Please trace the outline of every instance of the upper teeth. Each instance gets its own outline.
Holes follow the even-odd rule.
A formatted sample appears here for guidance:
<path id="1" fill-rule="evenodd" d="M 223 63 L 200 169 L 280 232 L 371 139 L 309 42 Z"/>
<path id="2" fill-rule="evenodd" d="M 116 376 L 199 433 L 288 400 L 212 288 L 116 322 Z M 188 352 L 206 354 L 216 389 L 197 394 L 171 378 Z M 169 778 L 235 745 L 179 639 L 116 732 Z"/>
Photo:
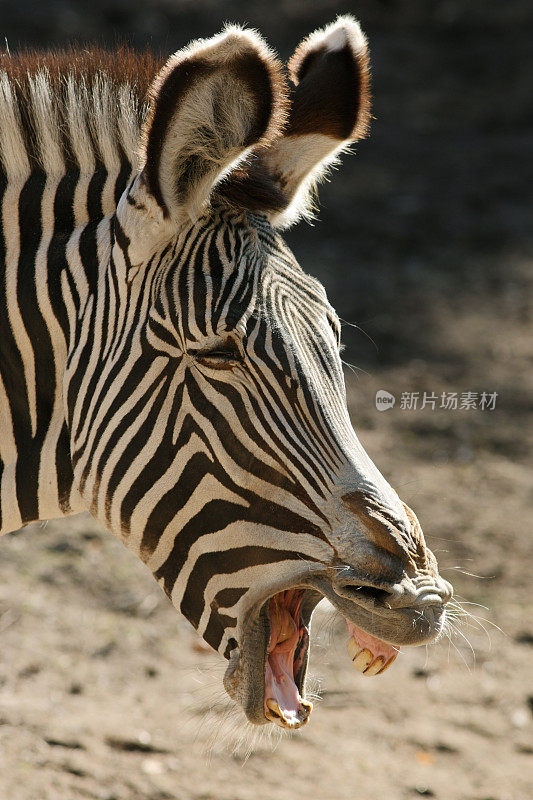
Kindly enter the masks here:
<path id="1" fill-rule="evenodd" d="M 370 676 L 379 674 L 389 667 L 396 658 L 396 653 L 386 662 L 383 656 L 375 657 L 373 653 L 367 648 L 362 648 L 356 638 L 352 636 L 347 643 L 347 648 L 351 659 L 356 669 L 366 676 Z"/>
<path id="2" fill-rule="evenodd" d="M 383 668 L 385 663 L 384 658 L 380 656 L 375 659 L 366 669 L 364 672 L 364 674 L 369 676 L 378 674 Z"/>
<path id="3" fill-rule="evenodd" d="M 362 649 L 352 660 L 354 665 L 360 672 L 364 673 L 373 661 L 374 657 L 371 651 L 367 649 Z"/>

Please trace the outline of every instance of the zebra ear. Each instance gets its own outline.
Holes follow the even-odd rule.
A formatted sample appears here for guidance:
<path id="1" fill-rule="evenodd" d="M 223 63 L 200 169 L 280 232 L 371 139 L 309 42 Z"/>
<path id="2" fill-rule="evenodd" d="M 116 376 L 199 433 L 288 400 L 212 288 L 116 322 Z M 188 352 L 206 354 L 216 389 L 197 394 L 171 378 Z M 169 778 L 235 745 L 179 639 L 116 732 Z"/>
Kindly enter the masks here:
<path id="1" fill-rule="evenodd" d="M 229 25 L 222 33 L 208 40 L 200 40 L 171 56 L 152 84 L 150 91 L 150 108 L 143 131 L 141 147 L 142 178 L 147 191 L 156 201 L 166 219 L 176 220 L 183 216 L 195 219 L 202 213 L 216 184 L 241 161 L 254 146 L 265 143 L 278 134 L 285 117 L 286 96 L 281 67 L 257 32 Z"/>
<path id="2" fill-rule="evenodd" d="M 337 156 L 353 142 L 366 134 L 370 117 L 369 68 L 367 41 L 357 21 L 349 15 L 338 18 L 336 22 L 313 33 L 298 46 L 289 63 L 290 75 L 295 86 L 288 123 L 283 135 L 261 154 L 261 168 L 277 181 L 285 197 L 284 206 L 270 212 L 271 221 L 278 227 L 286 227 L 302 216 L 311 216 L 312 194 L 314 187 Z"/>

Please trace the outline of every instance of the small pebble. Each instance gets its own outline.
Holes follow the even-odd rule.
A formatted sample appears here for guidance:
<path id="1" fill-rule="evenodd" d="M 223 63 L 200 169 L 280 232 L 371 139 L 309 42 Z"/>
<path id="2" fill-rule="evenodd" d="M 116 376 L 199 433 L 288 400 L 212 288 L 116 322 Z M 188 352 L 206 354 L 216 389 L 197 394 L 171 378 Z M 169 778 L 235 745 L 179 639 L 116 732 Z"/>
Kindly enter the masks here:
<path id="1" fill-rule="evenodd" d="M 512 712 L 511 717 L 511 722 L 515 728 L 524 728 L 529 724 L 530 720 L 530 715 L 525 708 L 519 708 Z"/>
<path id="2" fill-rule="evenodd" d="M 164 771 L 164 766 L 161 761 L 154 759 L 146 759 L 141 763 L 141 768 L 144 773 L 148 775 L 161 775 Z"/>

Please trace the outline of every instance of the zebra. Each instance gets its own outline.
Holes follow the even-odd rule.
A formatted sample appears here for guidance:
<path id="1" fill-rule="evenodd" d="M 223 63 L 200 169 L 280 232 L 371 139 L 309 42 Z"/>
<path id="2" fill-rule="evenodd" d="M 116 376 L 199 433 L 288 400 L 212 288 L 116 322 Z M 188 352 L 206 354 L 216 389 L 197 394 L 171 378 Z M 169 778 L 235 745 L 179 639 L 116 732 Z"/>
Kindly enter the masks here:
<path id="1" fill-rule="evenodd" d="M 303 271 L 282 238 L 281 230 L 313 214 L 314 189 L 338 155 L 367 133 L 370 111 L 368 46 L 357 21 L 346 15 L 302 40 L 285 68 L 257 32 L 232 25 L 163 59 L 123 48 L 3 54 L 0 75 L 0 255 L 2 286 L 0 301 L 0 533 L 16 530 L 28 523 L 88 511 L 143 561 L 176 608 L 227 662 L 223 687 L 252 723 L 295 729 L 307 723 L 312 706 L 306 696 L 310 619 L 317 602 L 327 597 L 347 620 L 353 664 L 366 675 L 379 674 L 391 664 L 400 646 L 433 642 L 443 631 L 452 588 L 441 576 L 415 514 L 401 500 L 364 451 L 349 420 L 340 354 L 340 324 L 321 284 Z"/>

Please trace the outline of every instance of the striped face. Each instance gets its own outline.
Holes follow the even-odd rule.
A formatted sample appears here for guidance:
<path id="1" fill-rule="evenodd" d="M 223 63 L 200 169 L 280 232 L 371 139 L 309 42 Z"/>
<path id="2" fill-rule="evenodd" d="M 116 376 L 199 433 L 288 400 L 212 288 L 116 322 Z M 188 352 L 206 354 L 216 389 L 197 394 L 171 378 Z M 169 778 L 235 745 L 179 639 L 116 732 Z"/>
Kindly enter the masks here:
<path id="1" fill-rule="evenodd" d="M 91 368 L 100 378 L 89 397 L 78 389 L 70 423 L 76 475 L 81 492 L 93 513 L 143 558 L 172 600 L 214 648 L 228 654 L 235 642 L 239 614 L 281 580 L 291 582 L 314 564 L 328 563 L 334 554 L 328 536 L 336 525 L 327 513 L 342 466 L 346 464 L 347 419 L 343 378 L 339 356 L 339 322 L 318 282 L 304 274 L 285 245 L 264 218 L 221 211 L 200 219 L 153 256 L 148 268 L 128 276 L 121 269 L 125 262 L 120 223 L 115 219 L 115 241 L 100 308 L 95 313 L 90 348 L 97 340 L 101 355 Z"/>
<path id="2" fill-rule="evenodd" d="M 229 660 L 224 686 L 253 722 L 300 728 L 310 715 L 305 689 L 310 617 L 319 598 L 327 597 L 349 621 L 354 664 L 371 676 L 389 666 L 399 645 L 426 643 L 440 634 L 451 589 L 440 577 L 417 520 L 367 457 L 350 424 L 339 352 L 339 322 L 320 285 L 300 269 L 276 230 L 306 211 L 309 188 L 340 150 L 364 132 L 369 115 L 366 41 L 354 19 L 343 18 L 300 44 L 289 64 L 295 88 L 288 105 L 280 66 L 257 35 L 234 28 L 171 57 L 152 84 L 150 108 L 140 141 L 141 162 L 111 217 L 102 221 L 99 232 L 99 277 L 72 336 L 65 381 L 75 483 L 87 508 L 145 562 L 173 602 L 211 646 Z"/>
<path id="3" fill-rule="evenodd" d="M 156 351 L 169 352 L 169 333 L 172 340 L 172 390 L 177 419 L 169 421 L 160 450 L 167 452 L 171 471 L 179 464 L 180 478 L 148 514 L 153 529 L 141 541 L 141 553 L 175 603 L 213 647 L 228 655 L 236 641 L 239 616 L 251 606 L 257 592 L 265 598 L 281 579 L 291 583 L 312 565 L 331 560 L 330 522 L 325 511 L 343 455 L 334 431 L 337 424 L 328 419 L 337 404 L 344 405 L 344 389 L 338 351 L 338 322 L 321 286 L 301 271 L 290 253 L 265 220 L 221 214 L 199 222 L 178 241 L 190 257 L 185 261 L 172 253 L 158 285 L 165 294 L 160 307 L 169 309 L 166 326 L 158 314 L 150 328 L 150 340 Z M 325 408 L 319 397 L 319 387 L 336 400 Z"/>
<path id="4" fill-rule="evenodd" d="M 133 267 L 119 213 L 113 222 L 113 246 L 96 307 L 88 309 L 67 377 L 74 472 L 81 494 L 94 515 L 143 559 L 173 602 L 211 646 L 230 659 L 227 690 L 244 705 L 251 720 L 265 721 L 262 698 L 254 707 L 258 674 L 263 674 L 269 627 L 267 610 L 269 598 L 292 589 L 300 590 L 298 691 L 303 696 L 309 617 L 319 598 L 327 595 L 348 618 L 396 644 L 417 643 L 436 636 L 442 625 L 443 613 L 427 615 L 417 603 L 418 596 L 440 605 L 449 588 L 440 579 L 412 512 L 406 509 L 361 448 L 349 422 L 339 350 L 339 323 L 321 285 L 302 271 L 280 237 L 262 216 L 239 214 L 221 208 L 185 227 L 141 268 Z M 401 610 L 375 617 L 375 604 L 385 598 L 401 597 Z M 92 379 L 84 388 L 79 381 L 79 369 L 88 357 Z M 243 687 L 242 671 L 250 673 Z"/>

